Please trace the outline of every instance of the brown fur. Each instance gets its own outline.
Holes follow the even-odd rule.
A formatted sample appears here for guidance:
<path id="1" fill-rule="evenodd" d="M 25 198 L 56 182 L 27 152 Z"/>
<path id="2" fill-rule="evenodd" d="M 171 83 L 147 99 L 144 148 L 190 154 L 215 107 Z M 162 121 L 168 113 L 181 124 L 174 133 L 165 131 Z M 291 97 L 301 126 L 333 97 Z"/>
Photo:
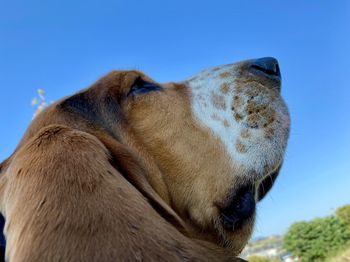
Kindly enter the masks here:
<path id="1" fill-rule="evenodd" d="M 214 106 L 218 109 L 222 109 L 225 110 L 226 108 L 226 106 L 225 101 L 223 96 L 215 94 L 216 93 L 212 93 L 211 101 Z"/>
<path id="2" fill-rule="evenodd" d="M 223 94 L 227 94 L 229 91 L 229 85 L 227 83 L 223 83 L 221 86 L 220 90 Z"/>
<path id="3" fill-rule="evenodd" d="M 236 183 L 233 176 L 223 176 L 219 183 L 213 173 L 230 174 L 236 167 L 230 165 L 220 142 L 194 122 L 190 113 L 189 99 L 185 86 L 172 84 L 164 85 L 164 91 L 127 99 L 126 94 L 137 77 L 152 81 L 141 73 L 134 71 L 115 71 L 104 77 L 88 89 L 54 104 L 38 115 L 28 129 L 13 154 L 0 165 L 0 208 L 6 219 L 5 233 L 7 240 L 6 258 L 10 261 L 169 261 L 240 261 L 234 256 L 240 252 L 251 232 L 251 223 L 230 236 L 233 240 L 226 249 L 221 241 L 225 236 L 217 218 L 218 206 L 223 206 L 227 193 L 227 185 Z M 211 155 L 206 163 L 199 162 L 199 155 Z M 187 150 L 193 147 L 192 154 Z M 201 174 L 197 179 L 194 174 Z"/>

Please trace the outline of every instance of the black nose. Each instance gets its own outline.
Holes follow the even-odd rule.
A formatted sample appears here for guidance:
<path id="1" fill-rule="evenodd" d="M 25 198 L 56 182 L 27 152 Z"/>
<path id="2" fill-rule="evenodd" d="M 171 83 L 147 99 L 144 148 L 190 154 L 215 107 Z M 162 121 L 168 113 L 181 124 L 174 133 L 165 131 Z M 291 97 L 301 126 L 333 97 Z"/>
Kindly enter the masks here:
<path id="1" fill-rule="evenodd" d="M 279 67 L 278 62 L 275 58 L 269 57 L 265 57 L 259 59 L 253 60 L 250 66 L 253 70 L 256 70 L 261 72 L 269 76 L 281 77 L 280 71 Z"/>
<path id="2" fill-rule="evenodd" d="M 255 204 L 254 194 L 252 189 L 247 187 L 241 189 L 234 195 L 225 208 L 221 210 L 222 214 L 223 222 L 225 228 L 233 230 L 241 227 L 245 221 L 251 217 L 255 212 L 256 202 Z"/>

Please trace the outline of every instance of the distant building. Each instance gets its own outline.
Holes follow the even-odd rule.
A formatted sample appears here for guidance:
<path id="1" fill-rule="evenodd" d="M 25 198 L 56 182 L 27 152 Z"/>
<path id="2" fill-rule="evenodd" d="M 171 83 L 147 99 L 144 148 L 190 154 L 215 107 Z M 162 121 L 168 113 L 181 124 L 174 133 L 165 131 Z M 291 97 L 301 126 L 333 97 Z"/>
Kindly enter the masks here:
<path id="1" fill-rule="evenodd" d="M 247 258 L 250 256 L 266 257 L 266 258 L 289 262 L 299 261 L 290 254 L 286 252 L 283 248 L 283 237 L 279 236 L 270 236 L 268 237 L 255 239 L 249 243 L 242 253 L 242 258 Z"/>

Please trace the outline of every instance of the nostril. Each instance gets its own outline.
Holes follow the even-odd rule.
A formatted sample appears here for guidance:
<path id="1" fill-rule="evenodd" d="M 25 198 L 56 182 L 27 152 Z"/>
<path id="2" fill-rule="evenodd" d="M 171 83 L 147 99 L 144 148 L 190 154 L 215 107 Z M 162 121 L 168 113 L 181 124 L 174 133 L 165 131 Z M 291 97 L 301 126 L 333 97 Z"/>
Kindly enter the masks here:
<path id="1" fill-rule="evenodd" d="M 277 76 L 277 74 L 274 70 L 270 70 L 263 67 L 261 67 L 257 65 L 252 65 L 251 68 L 258 70 L 269 75 L 273 75 Z"/>
<path id="2" fill-rule="evenodd" d="M 262 58 L 254 60 L 253 60 L 250 67 L 255 70 L 262 72 L 267 75 L 280 77 L 281 76 L 279 67 L 278 62 L 275 58 L 269 57 L 264 57 L 266 58 Z"/>

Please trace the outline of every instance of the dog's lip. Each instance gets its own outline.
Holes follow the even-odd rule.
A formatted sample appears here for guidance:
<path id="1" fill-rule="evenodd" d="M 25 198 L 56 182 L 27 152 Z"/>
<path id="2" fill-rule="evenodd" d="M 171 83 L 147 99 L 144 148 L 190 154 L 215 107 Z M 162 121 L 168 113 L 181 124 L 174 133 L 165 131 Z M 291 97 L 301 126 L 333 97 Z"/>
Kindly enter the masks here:
<path id="1" fill-rule="evenodd" d="M 224 228 L 231 231 L 241 228 L 247 220 L 252 217 L 255 213 L 256 204 L 255 199 L 255 189 L 251 186 L 243 186 L 237 190 L 233 196 L 231 196 L 225 207 L 220 209 L 221 216 Z"/>
<path id="2" fill-rule="evenodd" d="M 223 225 L 226 230 L 232 231 L 240 229 L 247 222 L 255 215 L 256 207 L 256 203 L 264 198 L 269 191 L 272 187 L 274 183 L 277 178 L 282 164 L 281 164 L 273 171 L 268 173 L 264 178 L 257 182 L 251 181 L 251 183 L 245 184 L 235 189 L 228 199 L 225 204 L 219 207 L 221 217 Z"/>
<path id="3" fill-rule="evenodd" d="M 275 170 L 268 175 L 263 178 L 258 184 L 257 193 L 257 200 L 260 201 L 265 197 L 272 187 L 276 180 L 278 176 L 282 165 L 280 164 Z"/>

